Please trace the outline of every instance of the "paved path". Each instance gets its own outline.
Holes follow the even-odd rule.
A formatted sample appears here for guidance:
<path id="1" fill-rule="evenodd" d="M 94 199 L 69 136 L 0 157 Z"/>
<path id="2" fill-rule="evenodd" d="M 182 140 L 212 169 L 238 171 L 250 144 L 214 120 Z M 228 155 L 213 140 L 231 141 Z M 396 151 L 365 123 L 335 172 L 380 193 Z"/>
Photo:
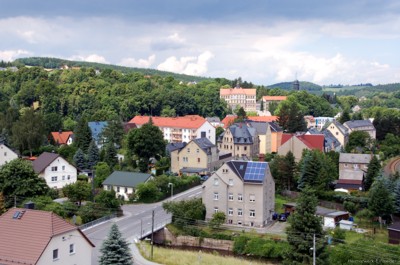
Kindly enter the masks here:
<path id="1" fill-rule="evenodd" d="M 384 172 L 386 176 L 392 175 L 396 173 L 396 172 L 400 172 L 400 157 L 394 157 L 396 158 L 392 158 L 384 168 Z"/>

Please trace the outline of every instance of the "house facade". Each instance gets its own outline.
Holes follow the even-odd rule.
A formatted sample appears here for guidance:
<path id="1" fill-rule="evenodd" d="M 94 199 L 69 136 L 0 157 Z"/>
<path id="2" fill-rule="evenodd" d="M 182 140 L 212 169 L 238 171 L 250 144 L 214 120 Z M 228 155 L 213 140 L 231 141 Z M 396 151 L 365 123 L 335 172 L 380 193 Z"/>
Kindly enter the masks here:
<path id="1" fill-rule="evenodd" d="M 329 130 L 336 139 L 340 142 L 341 146 L 341 147 L 345 147 L 346 143 L 347 145 L 349 135 L 349 131 L 348 128 L 347 128 L 340 123 L 334 120 L 327 126 L 327 130 Z"/>
<path id="2" fill-rule="evenodd" d="M 32 163 L 34 170 L 38 175 L 40 177 L 44 178 L 47 184 L 51 188 L 55 188 L 59 189 L 69 184 L 75 183 L 77 180 L 77 168 L 71 164 L 69 162 L 59 155 L 54 153 L 44 152 L 34 161 Z"/>
<path id="3" fill-rule="evenodd" d="M 319 150 L 324 153 L 324 135 L 322 134 L 309 135 L 305 134 L 283 134 L 281 144 L 278 149 L 278 154 L 284 156 L 290 151 L 293 153 L 296 162 L 300 161 L 304 149 L 310 150 L 315 149 Z"/>
<path id="4" fill-rule="evenodd" d="M 272 220 L 275 204 L 275 183 L 270 171 L 268 163 L 264 162 L 240 161 L 229 161 L 223 165 L 210 177 L 203 183 L 202 190 L 202 200 L 206 207 L 206 220 L 210 220 L 215 212 L 223 212 L 226 216 L 227 224 L 248 226 L 252 227 L 262 227 Z"/>
<path id="5" fill-rule="evenodd" d="M 189 174 L 207 175 L 214 170 L 215 167 L 219 167 L 222 162 L 223 161 L 219 161 L 219 157 L 218 153 L 217 146 L 213 144 L 206 138 L 198 138 L 191 141 L 180 149 L 176 149 L 171 152 L 171 172 L 175 173 L 184 174 L 191 175 Z"/>
<path id="6" fill-rule="evenodd" d="M 6 145 L 2 143 L 0 145 L 0 167 L 9 162 L 13 160 L 18 158 L 18 154 L 15 152 L 10 148 Z"/>
<path id="7" fill-rule="evenodd" d="M 349 191 L 354 190 L 364 190 L 364 178 L 368 169 L 368 164 L 372 158 L 372 154 L 362 154 L 344 153 L 340 153 L 339 158 L 339 178 L 335 187 L 337 189 L 342 188 L 340 189 L 345 189 Z"/>
<path id="8" fill-rule="evenodd" d="M 71 265 L 69 264 L 84 265 L 91 264 L 92 260 L 93 243 L 83 234 L 79 228 L 65 221 L 55 214 L 51 212 L 19 208 L 13 208 L 4 214 L 0 216 L 0 264 L 14 265 L 26 264 L 43 265 L 54 264 Z"/>
<path id="9" fill-rule="evenodd" d="M 350 133 L 356 131 L 363 131 L 368 133 L 371 138 L 372 139 L 376 139 L 376 130 L 374 126 L 370 120 L 351 120 L 353 121 L 348 121 L 343 124 L 349 131 Z"/>
<path id="10" fill-rule="evenodd" d="M 221 88 L 220 91 L 220 98 L 226 101 L 228 105 L 232 110 L 238 107 L 238 106 L 243 108 L 246 112 L 249 111 L 256 111 L 256 89 L 235 87 L 236 88 Z"/>
<path id="11" fill-rule="evenodd" d="M 222 133 L 217 139 L 218 147 L 221 152 L 228 153 L 230 152 L 234 158 L 246 158 L 250 160 L 254 157 L 256 157 L 259 155 L 259 151 L 260 141 L 256 129 L 249 126 L 244 123 L 240 123 L 238 124 L 233 124 Z"/>
<path id="12" fill-rule="evenodd" d="M 135 193 L 135 190 L 138 184 L 142 183 L 146 183 L 148 181 L 152 178 L 151 174 L 134 172 L 119 171 L 115 171 L 102 182 L 103 189 L 109 191 L 114 190 L 117 198 L 121 198 L 127 201 L 130 199 L 131 195 Z"/>
<path id="13" fill-rule="evenodd" d="M 287 99 L 287 96 L 263 96 L 262 99 L 264 105 L 264 109 L 269 111 L 271 103 L 272 104 L 276 104 L 277 105 L 281 102 Z"/>
<path id="14" fill-rule="evenodd" d="M 151 117 L 152 121 L 154 125 L 160 128 L 163 133 L 164 139 L 170 143 L 189 142 L 194 139 L 204 137 L 211 141 L 215 145 L 215 128 L 212 124 L 202 117 L 198 115 L 187 115 L 180 117 Z M 133 123 L 139 128 L 150 121 L 150 116 L 136 116 L 128 122 Z"/>

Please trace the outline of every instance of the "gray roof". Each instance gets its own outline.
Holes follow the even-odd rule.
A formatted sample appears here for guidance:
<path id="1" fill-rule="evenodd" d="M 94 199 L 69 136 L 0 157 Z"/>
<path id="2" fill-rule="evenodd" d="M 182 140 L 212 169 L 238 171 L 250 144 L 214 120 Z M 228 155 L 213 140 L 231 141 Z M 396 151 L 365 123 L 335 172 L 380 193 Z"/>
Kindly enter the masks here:
<path id="1" fill-rule="evenodd" d="M 267 122 L 263 122 L 255 121 L 245 120 L 246 124 L 253 128 L 257 131 L 257 133 L 261 135 L 265 135 L 267 131 Z"/>
<path id="2" fill-rule="evenodd" d="M 353 128 L 364 127 L 374 127 L 371 121 L 369 120 L 351 120 L 353 121 L 348 121 L 344 123 L 345 126 L 351 129 Z"/>
<path id="3" fill-rule="evenodd" d="M 34 171 L 38 174 L 42 172 L 45 168 L 57 158 L 59 157 L 59 154 L 54 153 L 44 152 L 34 161 L 32 163 Z"/>
<path id="4" fill-rule="evenodd" d="M 340 153 L 339 159 L 339 163 L 347 163 L 364 164 L 368 164 L 372 158 L 372 155 L 370 154 L 363 154 L 345 153 Z"/>
<path id="5" fill-rule="evenodd" d="M 134 172 L 118 171 L 114 171 L 111 175 L 107 177 L 107 179 L 101 184 L 105 185 L 109 185 L 127 187 L 135 187 L 140 183 L 144 183 L 151 178 L 151 174 Z"/>
<path id="6" fill-rule="evenodd" d="M 268 122 L 268 123 L 270 127 L 272 132 L 280 132 L 284 130 L 280 127 L 279 126 L 277 123 L 273 122 Z"/>
<path id="7" fill-rule="evenodd" d="M 345 135 L 349 133 L 348 131 L 348 128 L 347 128 L 337 121 L 335 120 L 331 122 L 340 130 L 343 135 Z"/>
<path id="8" fill-rule="evenodd" d="M 218 117 L 206 117 L 206 120 L 211 123 L 212 122 L 220 122 L 220 118 Z"/>
<path id="9" fill-rule="evenodd" d="M 184 142 L 180 143 L 168 143 L 166 146 L 166 150 L 168 155 L 169 154 L 174 151 L 176 150 L 180 150 L 186 146 L 186 143 Z"/>
<path id="10" fill-rule="evenodd" d="M 211 149 L 209 148 L 215 147 L 215 145 L 210 141 L 206 138 L 204 137 L 200 138 L 198 138 L 191 140 L 194 142 L 204 151 L 207 152 Z"/>
<path id="11" fill-rule="evenodd" d="M 235 124 L 231 126 L 230 125 L 229 129 L 231 132 L 234 140 L 234 144 L 253 144 L 253 137 L 254 137 L 256 133 L 256 129 L 248 126 L 244 124 Z M 225 133 L 225 132 L 220 135 L 218 141 L 221 142 Z"/>

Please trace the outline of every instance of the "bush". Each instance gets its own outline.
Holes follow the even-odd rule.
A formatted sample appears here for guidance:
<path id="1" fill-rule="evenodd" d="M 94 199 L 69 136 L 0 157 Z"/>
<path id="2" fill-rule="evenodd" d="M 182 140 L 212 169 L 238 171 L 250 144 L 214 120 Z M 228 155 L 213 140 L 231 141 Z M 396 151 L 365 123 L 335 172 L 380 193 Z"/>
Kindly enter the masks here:
<path id="1" fill-rule="evenodd" d="M 358 207 L 357 206 L 354 202 L 349 201 L 345 201 L 343 204 L 345 210 L 353 214 L 356 212 Z"/>
<path id="2" fill-rule="evenodd" d="M 260 258 L 264 258 L 283 259 L 284 255 L 289 251 L 289 244 L 284 241 L 277 241 L 269 239 L 266 239 L 258 237 L 251 237 L 244 235 L 235 238 L 233 250 L 235 254 L 248 255 L 255 256 Z"/>

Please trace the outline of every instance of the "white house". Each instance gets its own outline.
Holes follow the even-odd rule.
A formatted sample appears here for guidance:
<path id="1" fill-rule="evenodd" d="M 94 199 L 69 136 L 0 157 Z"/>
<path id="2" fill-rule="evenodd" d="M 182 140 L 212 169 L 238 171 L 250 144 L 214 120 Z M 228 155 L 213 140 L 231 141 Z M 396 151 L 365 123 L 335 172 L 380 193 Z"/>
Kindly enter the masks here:
<path id="1" fill-rule="evenodd" d="M 93 243 L 85 236 L 79 228 L 67 222 L 52 212 L 29 209 L 13 208 L 0 217 L 0 264 L 11 265 L 19 265 L 23 264 L 42 265 L 56 264 L 65 265 L 87 265 L 92 263 L 92 251 L 94 247 Z"/>
<path id="2" fill-rule="evenodd" d="M 134 172 L 115 171 L 109 176 L 108 176 L 106 180 L 102 183 L 104 190 L 115 190 L 117 198 L 122 198 L 127 201 L 129 199 L 130 195 L 135 193 L 136 186 L 140 183 L 145 183 L 152 178 L 151 174 Z"/>
<path id="3" fill-rule="evenodd" d="M 16 153 L 12 150 L 6 145 L 2 143 L 0 145 L 0 167 L 5 164 L 11 161 L 12 160 L 17 159 L 18 157 L 17 153 Z"/>
<path id="4" fill-rule="evenodd" d="M 185 142 L 187 143 L 194 139 L 204 137 L 211 141 L 214 145 L 216 143 L 215 138 L 215 128 L 212 124 L 202 117 L 198 115 L 187 115 L 180 117 L 151 117 L 152 121 L 154 125 L 160 128 L 163 133 L 164 139 L 170 143 L 176 143 Z M 150 119 L 150 116 L 136 116 L 128 122 L 133 123 L 139 128 L 144 124 L 148 123 Z"/>
<path id="5" fill-rule="evenodd" d="M 46 180 L 47 185 L 51 188 L 61 188 L 68 184 L 76 183 L 77 179 L 77 168 L 69 163 L 69 162 L 59 155 L 55 153 L 43 152 L 33 163 L 33 167 L 35 171 L 38 175 Z"/>

